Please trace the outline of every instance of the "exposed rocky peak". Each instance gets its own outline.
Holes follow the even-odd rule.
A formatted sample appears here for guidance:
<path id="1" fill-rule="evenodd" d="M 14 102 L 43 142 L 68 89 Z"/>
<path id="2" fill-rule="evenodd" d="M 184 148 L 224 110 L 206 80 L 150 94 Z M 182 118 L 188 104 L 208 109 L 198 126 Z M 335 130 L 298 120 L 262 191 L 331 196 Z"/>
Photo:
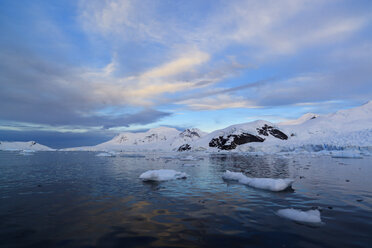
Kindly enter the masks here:
<path id="1" fill-rule="evenodd" d="M 191 150 L 191 146 L 188 144 L 184 144 L 180 146 L 177 151 L 179 152 Z"/>
<path id="2" fill-rule="evenodd" d="M 270 126 L 266 124 L 262 127 L 257 129 L 258 134 L 266 136 L 272 135 L 274 137 L 279 139 L 286 140 L 288 139 L 288 136 L 282 132 L 278 129 L 273 127 L 274 126 Z"/>
<path id="3" fill-rule="evenodd" d="M 143 143 L 149 143 L 159 141 L 166 141 L 167 139 L 168 138 L 164 135 L 159 134 L 155 133 L 148 135 L 143 138 L 144 139 L 140 139 L 139 138 L 138 143 L 142 142 Z"/>
<path id="4" fill-rule="evenodd" d="M 187 129 L 180 133 L 179 136 L 183 138 L 187 137 L 188 138 L 199 138 L 201 137 L 200 132 L 201 131 L 195 128 L 191 128 L 193 129 Z"/>
<path id="5" fill-rule="evenodd" d="M 232 134 L 225 136 L 220 136 L 216 138 L 214 138 L 209 142 L 209 146 L 218 148 L 222 150 L 230 150 L 234 149 L 239 145 L 240 145 L 252 142 L 263 142 L 265 139 L 258 136 L 247 133 L 242 133 L 240 134 Z"/>
<path id="6" fill-rule="evenodd" d="M 125 143 L 127 140 L 128 142 L 128 137 L 126 135 L 122 134 L 121 134 L 116 137 L 116 141 L 120 144 Z"/>

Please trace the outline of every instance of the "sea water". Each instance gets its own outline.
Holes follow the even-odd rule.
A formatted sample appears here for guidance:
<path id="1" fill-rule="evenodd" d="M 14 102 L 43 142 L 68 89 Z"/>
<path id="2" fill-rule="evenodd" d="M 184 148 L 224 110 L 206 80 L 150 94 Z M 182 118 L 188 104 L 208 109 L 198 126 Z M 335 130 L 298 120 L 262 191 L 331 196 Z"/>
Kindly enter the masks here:
<path id="1" fill-rule="evenodd" d="M 26 157 L 16 152 L 0 152 L 0 247 L 279 247 L 371 247 L 372 240 L 372 158 L 353 159 L 333 158 L 329 156 L 316 157 L 301 155 L 274 156 L 239 154 L 167 154 L 153 153 L 131 154 L 117 154 L 113 157 L 97 157 L 95 152 L 38 152 Z M 249 177 L 272 178 L 295 178 L 292 189 L 281 192 L 274 192 L 257 189 L 236 182 L 223 180 L 222 175 L 227 170 L 242 173 Z M 305 211 L 316 209 L 320 211 L 323 224 L 314 226 L 279 217 L 277 210 L 291 208 Z M 188 178 L 161 182 L 143 182 L 139 177 L 145 170 L 170 169 L 187 173 Z M 183 162 L 182 157 L 191 156 L 197 159 Z"/>

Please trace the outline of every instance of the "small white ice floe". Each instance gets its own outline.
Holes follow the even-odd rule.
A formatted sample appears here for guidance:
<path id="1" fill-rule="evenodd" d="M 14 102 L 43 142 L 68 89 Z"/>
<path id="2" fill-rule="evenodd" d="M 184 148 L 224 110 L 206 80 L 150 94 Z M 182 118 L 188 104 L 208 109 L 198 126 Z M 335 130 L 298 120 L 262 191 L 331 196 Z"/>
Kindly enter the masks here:
<path id="1" fill-rule="evenodd" d="M 273 191 L 282 191 L 286 189 L 291 186 L 294 181 L 293 179 L 284 179 L 262 178 L 250 178 L 239 172 L 232 172 L 228 170 L 223 174 L 222 178 L 228 180 L 234 180 L 238 181 L 238 182 L 255 188 Z"/>
<path id="2" fill-rule="evenodd" d="M 95 156 L 102 157 L 114 157 L 115 155 L 115 154 L 107 152 L 101 152 L 103 153 L 99 153 Z"/>
<path id="3" fill-rule="evenodd" d="M 25 149 L 27 150 L 23 150 L 18 154 L 26 156 L 31 155 L 33 155 L 35 152 L 35 150 L 29 150 Z"/>
<path id="4" fill-rule="evenodd" d="M 362 158 L 361 154 L 359 152 L 355 151 L 332 151 L 331 153 L 331 157 L 334 158 L 358 158 L 358 159 Z"/>
<path id="5" fill-rule="evenodd" d="M 289 208 L 291 209 L 282 209 L 277 211 L 277 215 L 297 222 L 307 223 L 316 224 L 322 223 L 321 219 L 320 212 L 319 210 L 313 210 L 303 211 L 295 209 Z"/>
<path id="6" fill-rule="evenodd" d="M 163 181 L 176 179 L 180 179 L 187 178 L 188 175 L 187 174 L 183 172 L 179 172 L 174 170 L 168 169 L 161 169 L 157 170 L 150 170 L 143 173 L 138 177 L 144 181 Z"/>

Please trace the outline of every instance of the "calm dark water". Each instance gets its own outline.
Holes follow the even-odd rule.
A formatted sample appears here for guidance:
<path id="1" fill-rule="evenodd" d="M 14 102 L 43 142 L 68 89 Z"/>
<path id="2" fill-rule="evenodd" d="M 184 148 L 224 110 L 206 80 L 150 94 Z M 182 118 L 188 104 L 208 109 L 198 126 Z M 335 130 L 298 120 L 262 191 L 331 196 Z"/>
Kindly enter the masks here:
<path id="1" fill-rule="evenodd" d="M 372 241 L 372 158 L 354 159 L 336 159 L 328 157 L 275 157 L 204 155 L 202 160 L 195 162 L 164 158 L 165 154 L 148 154 L 144 156 L 106 157 L 97 157 L 92 152 L 39 152 L 29 156 L 22 156 L 15 152 L 0 152 L 0 247 L 338 247 L 371 247 Z M 252 177 L 296 178 L 293 190 L 279 193 L 269 192 L 223 181 L 221 175 L 226 169 L 244 172 Z M 275 213 L 278 209 L 291 207 L 306 210 L 316 207 L 320 208 L 324 224 L 316 227 L 303 225 L 278 217 Z M 191 176 L 187 179 L 156 183 L 143 183 L 138 177 L 144 170 L 168 168 L 186 172 Z M 184 163 L 198 165 L 194 167 L 183 167 Z"/>

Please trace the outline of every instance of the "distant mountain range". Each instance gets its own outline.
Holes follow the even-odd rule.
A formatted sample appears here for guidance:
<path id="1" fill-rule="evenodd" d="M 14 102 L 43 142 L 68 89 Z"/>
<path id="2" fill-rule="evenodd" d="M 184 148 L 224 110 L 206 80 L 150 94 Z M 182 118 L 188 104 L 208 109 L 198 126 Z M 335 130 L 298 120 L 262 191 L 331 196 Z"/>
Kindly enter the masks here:
<path id="1" fill-rule="evenodd" d="M 17 151 L 21 150 L 44 151 L 54 151 L 55 149 L 50 148 L 46 146 L 39 144 L 34 141 L 22 142 L 12 142 L 0 141 L 0 150 L 4 150 L 13 151 L 11 150 Z"/>
<path id="2" fill-rule="evenodd" d="M 212 152 L 219 151 L 258 152 L 271 152 L 312 151 L 354 149 L 372 151 L 372 101 L 361 106 L 326 115 L 320 115 L 309 113 L 295 120 L 275 124 L 267 121 L 259 120 L 252 122 L 234 125 L 209 133 L 205 133 L 196 128 L 187 129 L 179 132 L 176 128 L 162 127 L 151 129 L 146 132 L 137 133 L 127 132 L 119 134 L 111 140 L 95 146 L 91 146 L 63 149 L 67 151 L 188 151 L 208 151 Z M 32 142 L 0 142 L 0 150 L 14 149 L 53 150 L 45 146 Z"/>

